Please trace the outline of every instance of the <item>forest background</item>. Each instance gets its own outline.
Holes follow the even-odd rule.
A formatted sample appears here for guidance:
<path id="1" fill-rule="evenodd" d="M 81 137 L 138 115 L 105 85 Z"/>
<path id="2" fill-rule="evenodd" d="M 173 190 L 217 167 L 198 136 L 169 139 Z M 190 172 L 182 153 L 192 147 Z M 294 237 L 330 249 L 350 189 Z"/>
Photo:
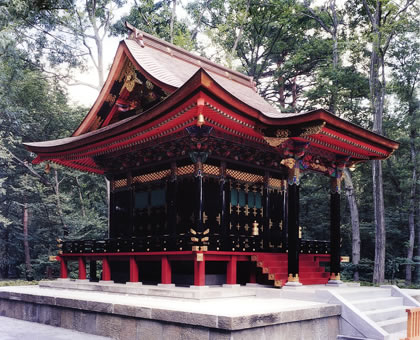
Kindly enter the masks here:
<path id="1" fill-rule="evenodd" d="M 69 100 L 68 89 L 74 86 L 85 86 L 99 92 L 108 73 L 107 55 L 116 53 L 105 48 L 109 37 L 127 37 L 124 20 L 138 28 L 212 60 L 254 77 L 259 94 L 283 112 L 300 112 L 322 107 L 343 118 L 398 141 L 401 148 L 387 160 L 366 163 L 344 173 L 342 204 L 342 255 L 351 256 L 351 263 L 342 264 L 344 278 L 379 283 L 389 280 L 408 285 L 420 284 L 420 211 L 419 148 L 420 144 L 419 65 L 419 3 L 414 0 L 328 0 L 312 2 L 308 0 L 83 0 L 0 0 L 0 279 L 14 278 L 39 279 L 58 274 L 57 263 L 49 262 L 48 256 L 57 254 L 57 239 L 65 237 L 75 239 L 107 237 L 107 185 L 103 177 L 75 171 L 52 164 L 32 165 L 33 155 L 22 146 L 23 142 L 47 140 L 70 136 L 90 108 L 74 104 Z M 302 177 L 300 221 L 305 239 L 329 239 L 329 182 L 327 177 L 308 173 Z M 89 82 L 76 80 L 78 75 L 91 69 L 95 74 Z"/>

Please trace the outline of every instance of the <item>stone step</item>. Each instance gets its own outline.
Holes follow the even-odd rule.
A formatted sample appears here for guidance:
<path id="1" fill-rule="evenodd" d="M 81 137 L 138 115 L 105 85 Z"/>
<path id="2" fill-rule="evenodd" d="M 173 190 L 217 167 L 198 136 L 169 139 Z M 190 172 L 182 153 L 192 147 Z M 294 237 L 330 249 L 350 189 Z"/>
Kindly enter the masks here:
<path id="1" fill-rule="evenodd" d="M 377 325 L 386 331 L 386 332 L 391 333 L 401 332 L 405 330 L 407 326 L 407 317 L 402 317 L 394 319 L 377 322 Z"/>
<path id="2" fill-rule="evenodd" d="M 323 268 L 316 267 L 313 267 L 309 268 L 299 268 L 299 272 L 300 274 L 309 273 L 325 273 Z M 264 267 L 269 269 L 269 273 L 287 273 L 288 270 L 287 267 L 283 266 L 282 267 L 278 266 L 266 266 L 268 267 Z"/>
<path id="3" fill-rule="evenodd" d="M 388 340 L 398 340 L 405 339 L 407 336 L 407 330 L 403 330 L 405 331 L 402 331 L 394 333 L 389 334 L 389 336 Z"/>
<path id="4" fill-rule="evenodd" d="M 311 285 L 320 284 L 324 284 L 328 283 L 328 278 L 300 278 L 299 282 L 303 284 L 304 285 Z"/>
<path id="5" fill-rule="evenodd" d="M 354 289 L 347 291 L 340 292 L 340 295 L 344 298 L 350 300 L 350 301 L 361 300 L 366 298 L 371 299 L 375 297 L 391 297 L 391 291 L 390 289 L 380 288 L 364 288 L 366 289 L 360 288 L 362 289 Z"/>
<path id="6" fill-rule="evenodd" d="M 378 310 L 374 310 L 365 312 L 365 315 L 369 317 L 373 321 L 377 322 L 398 318 L 403 317 L 407 315 L 406 310 L 409 307 L 403 306 L 396 306 L 392 307 Z"/>
<path id="7" fill-rule="evenodd" d="M 257 262 L 262 262 L 264 267 L 286 267 L 286 269 L 288 265 L 288 261 L 282 261 L 267 259 L 262 260 L 264 261 L 259 261 Z M 299 262 L 299 269 L 310 268 L 318 268 L 321 267 L 314 262 L 310 261 L 305 261 L 307 262 Z M 320 268 L 325 268 L 323 267 L 322 267 Z"/>
<path id="8" fill-rule="evenodd" d="M 362 311 L 368 311 L 380 309 L 389 308 L 395 306 L 402 306 L 403 304 L 403 298 L 401 297 L 381 297 L 377 298 L 367 299 L 360 300 L 350 301 L 355 307 Z"/>

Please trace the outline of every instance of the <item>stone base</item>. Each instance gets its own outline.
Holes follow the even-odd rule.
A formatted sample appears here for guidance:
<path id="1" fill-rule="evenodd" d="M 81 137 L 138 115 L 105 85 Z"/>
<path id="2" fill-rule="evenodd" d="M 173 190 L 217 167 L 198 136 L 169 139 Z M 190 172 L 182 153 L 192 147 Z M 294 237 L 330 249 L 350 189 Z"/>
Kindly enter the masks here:
<path id="1" fill-rule="evenodd" d="M 288 287 L 298 288 L 299 287 L 303 287 L 302 283 L 298 282 L 288 281 L 283 288 Z"/>
<path id="2" fill-rule="evenodd" d="M 134 287 L 142 286 L 144 284 L 141 282 L 127 282 L 125 283 L 127 286 Z"/>
<path id="3" fill-rule="evenodd" d="M 223 284 L 222 287 L 227 288 L 238 288 L 242 286 L 239 284 Z"/>
<path id="4" fill-rule="evenodd" d="M 102 284 L 114 284 L 114 281 L 112 280 L 100 280 L 99 283 Z"/>
<path id="5" fill-rule="evenodd" d="M 329 286 L 340 286 L 345 287 L 347 286 L 343 281 L 339 280 L 332 280 L 330 279 L 327 284 Z"/>
<path id="6" fill-rule="evenodd" d="M 202 290 L 206 290 L 210 288 L 210 287 L 206 285 L 202 286 L 201 286 L 192 285 L 188 287 L 191 289 Z"/>
<path id="7" fill-rule="evenodd" d="M 247 339 L 268 339 L 272 340 L 293 339 L 312 339 L 335 340 L 339 332 L 339 317 L 341 309 L 338 305 L 273 298 L 268 304 L 266 298 L 253 297 L 210 300 L 203 300 L 198 303 L 192 303 L 181 298 L 125 295 L 125 294 L 80 291 L 68 289 L 41 288 L 37 286 L 0 287 L 0 315 L 29 321 L 42 323 L 122 340 L 138 340 L 143 339 L 154 340 L 169 339 L 173 340 L 190 339 L 200 340 Z M 238 288 L 249 292 L 251 288 Z M 179 290 L 184 290 L 189 288 L 175 288 Z"/>
<path id="8" fill-rule="evenodd" d="M 175 284 L 166 284 L 160 283 L 156 286 L 166 288 L 174 288 L 175 286 Z"/>

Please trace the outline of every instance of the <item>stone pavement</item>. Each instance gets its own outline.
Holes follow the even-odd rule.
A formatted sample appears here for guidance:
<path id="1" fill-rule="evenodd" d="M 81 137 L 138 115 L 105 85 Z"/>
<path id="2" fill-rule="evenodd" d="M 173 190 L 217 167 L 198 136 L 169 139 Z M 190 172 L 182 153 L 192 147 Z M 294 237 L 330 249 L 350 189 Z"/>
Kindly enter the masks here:
<path id="1" fill-rule="evenodd" d="M 0 316 L 0 340 L 14 340 L 18 339 L 21 340 L 109 340 L 111 338 L 94 335 L 57 327 L 31 322 Z"/>

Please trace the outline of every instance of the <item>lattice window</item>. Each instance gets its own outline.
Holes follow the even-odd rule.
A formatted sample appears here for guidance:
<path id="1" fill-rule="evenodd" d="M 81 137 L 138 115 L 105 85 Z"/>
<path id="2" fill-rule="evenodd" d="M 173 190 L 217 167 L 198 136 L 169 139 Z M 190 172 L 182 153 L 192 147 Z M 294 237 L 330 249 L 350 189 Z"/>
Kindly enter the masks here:
<path id="1" fill-rule="evenodd" d="M 278 189 L 283 189 L 284 187 L 284 180 L 280 179 L 272 178 L 270 178 L 268 183 L 270 187 Z"/>
<path id="2" fill-rule="evenodd" d="M 191 174 L 193 174 L 195 169 L 194 165 L 193 164 L 189 164 L 191 165 L 188 165 L 180 167 L 177 168 L 177 175 L 180 176 Z"/>
<path id="3" fill-rule="evenodd" d="M 113 182 L 113 186 L 112 184 L 113 189 L 125 187 L 127 186 L 127 179 L 118 179 L 120 180 L 114 180 Z"/>
<path id="4" fill-rule="evenodd" d="M 217 176 L 218 176 L 220 171 L 219 172 L 219 167 L 212 165 L 204 164 L 203 167 L 203 172 L 206 174 Z"/>
<path id="5" fill-rule="evenodd" d="M 230 176 L 235 179 L 238 180 L 245 182 L 251 182 L 255 183 L 259 182 L 263 182 L 264 177 L 259 175 L 243 172 L 239 171 L 230 169 L 227 169 L 226 172 L 227 175 Z"/>
<path id="6" fill-rule="evenodd" d="M 168 170 L 164 170 L 137 176 L 133 177 L 132 181 L 134 182 L 132 183 L 142 183 L 155 181 L 160 180 L 170 175 L 171 171 L 172 170 L 166 169 Z"/>

